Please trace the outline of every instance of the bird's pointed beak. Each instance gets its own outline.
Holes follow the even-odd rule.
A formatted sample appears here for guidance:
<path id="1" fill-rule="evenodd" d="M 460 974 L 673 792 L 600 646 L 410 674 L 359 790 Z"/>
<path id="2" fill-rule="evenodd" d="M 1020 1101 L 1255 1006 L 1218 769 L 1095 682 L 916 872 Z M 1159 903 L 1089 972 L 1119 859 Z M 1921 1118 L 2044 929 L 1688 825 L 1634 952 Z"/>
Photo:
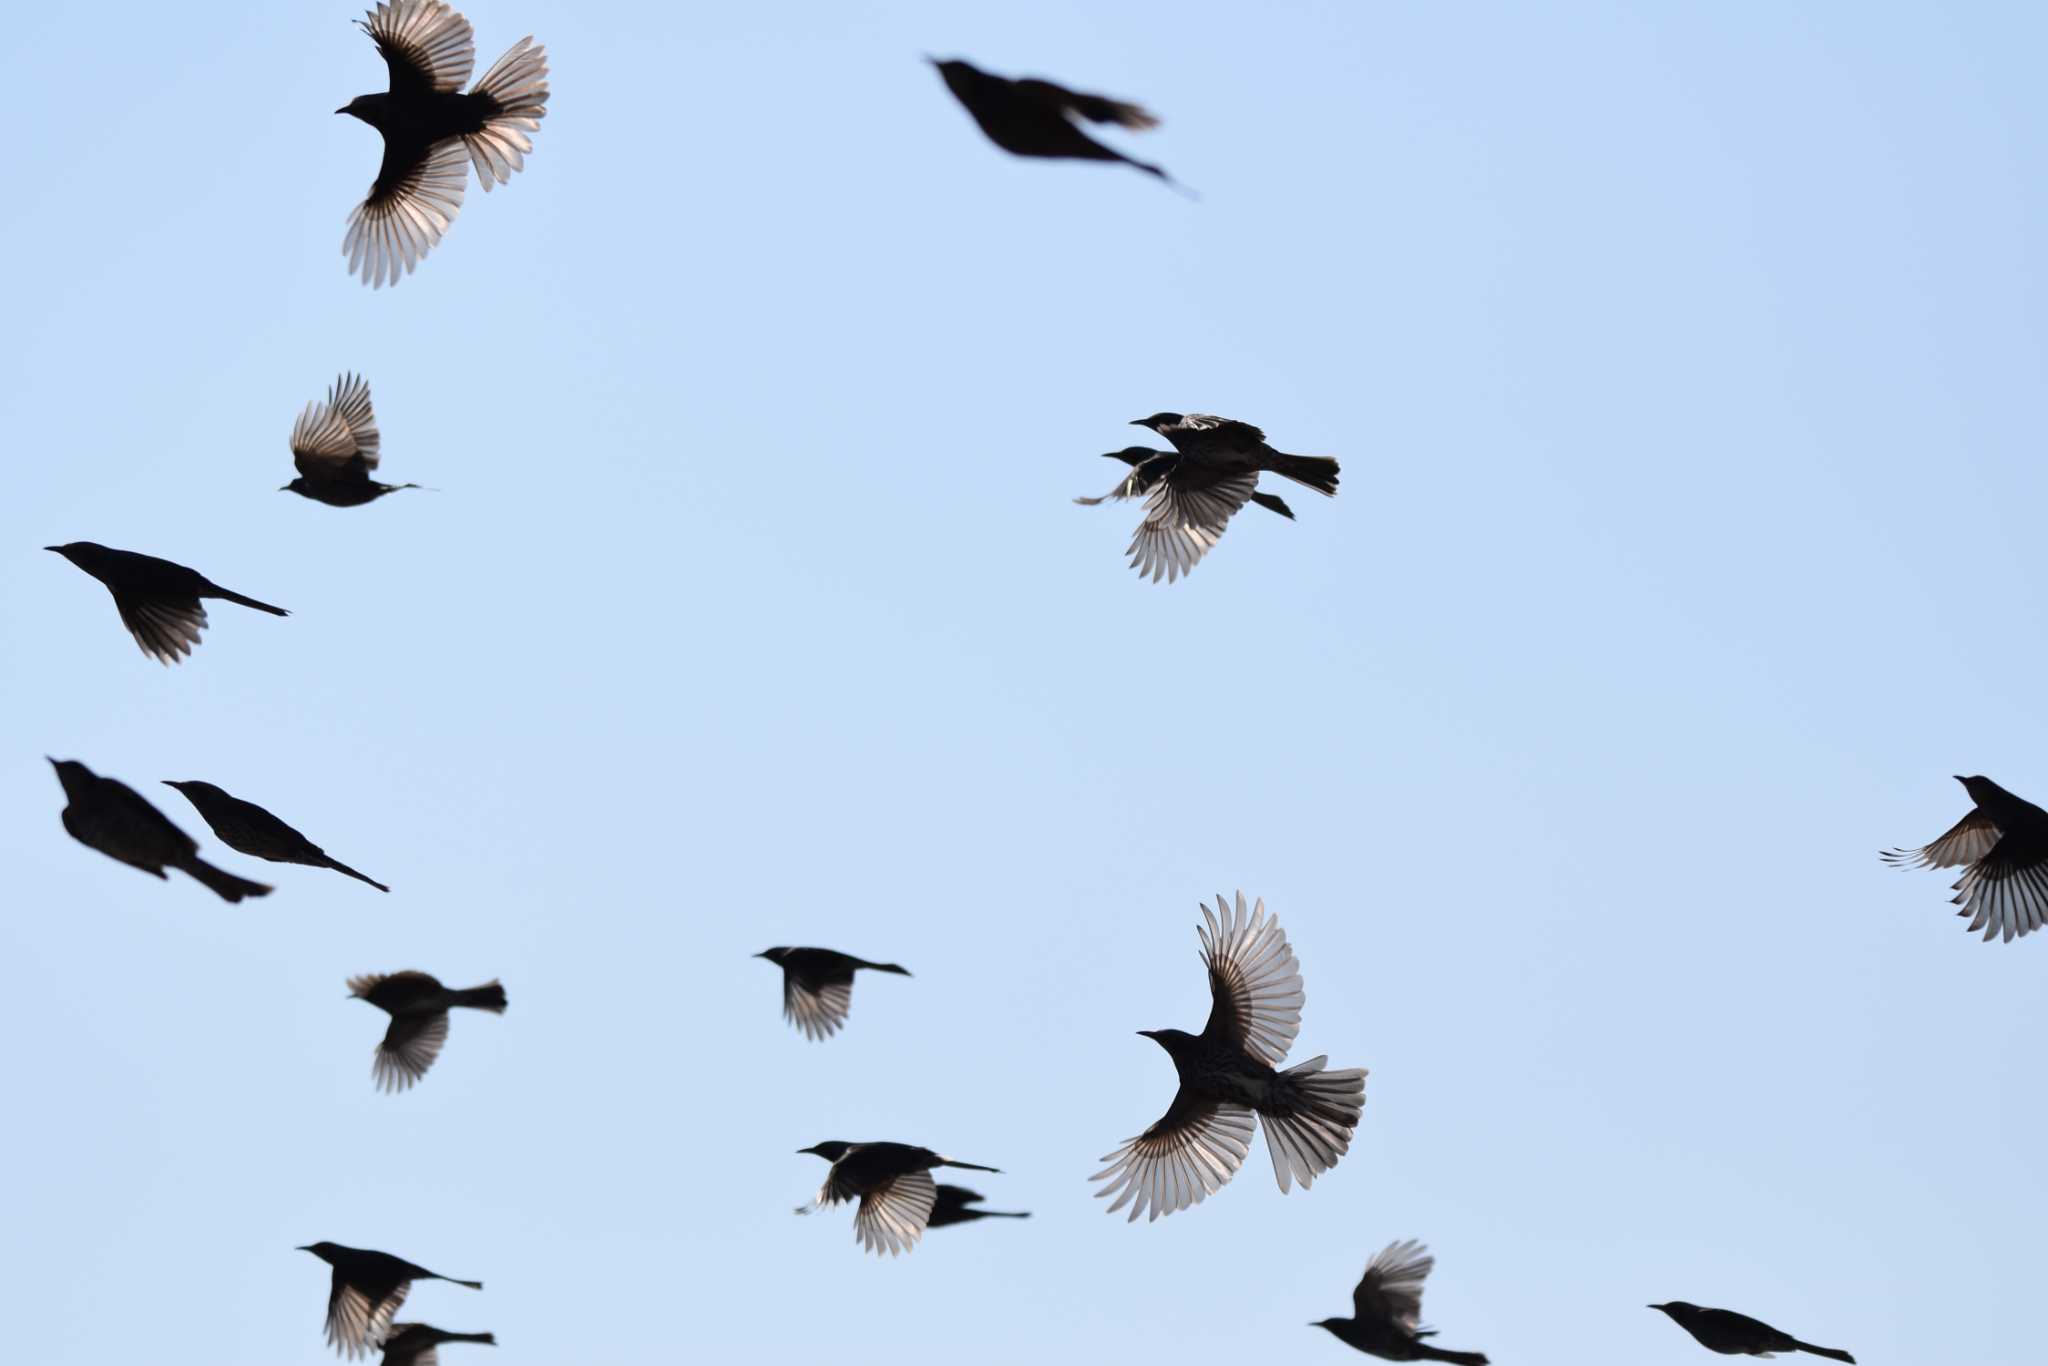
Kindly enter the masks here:
<path id="1" fill-rule="evenodd" d="M 46 761 L 50 763 L 53 767 L 59 766 L 60 762 L 54 759 L 53 757 L 46 755 Z"/>
<path id="2" fill-rule="evenodd" d="M 294 1248 L 294 1250 L 307 1251 L 309 1252 L 313 1250 L 311 1245 L 305 1245 Z"/>
<path id="3" fill-rule="evenodd" d="M 1136 425 L 1142 427 L 1147 427 L 1148 425 L 1145 420 L 1139 419 L 1141 420 L 1131 420 L 1127 425 Z"/>
<path id="4" fill-rule="evenodd" d="M 42 547 L 47 551 L 62 554 L 62 547 L 53 545 Z"/>
<path id="5" fill-rule="evenodd" d="M 1138 1036 L 1157 1039 L 1157 1031 L 1149 1030 L 1140 1030 L 1135 1032 Z"/>
<path id="6" fill-rule="evenodd" d="M 1965 778 L 1961 775 L 1952 775 L 1955 781 L 1962 783 L 1966 782 Z"/>
<path id="7" fill-rule="evenodd" d="M 284 486 L 279 486 L 278 491 L 291 491 L 291 487 L 289 484 Z"/>
<path id="8" fill-rule="evenodd" d="M 349 112 L 347 107 L 345 106 L 335 110 L 334 114 L 345 114 Z"/>

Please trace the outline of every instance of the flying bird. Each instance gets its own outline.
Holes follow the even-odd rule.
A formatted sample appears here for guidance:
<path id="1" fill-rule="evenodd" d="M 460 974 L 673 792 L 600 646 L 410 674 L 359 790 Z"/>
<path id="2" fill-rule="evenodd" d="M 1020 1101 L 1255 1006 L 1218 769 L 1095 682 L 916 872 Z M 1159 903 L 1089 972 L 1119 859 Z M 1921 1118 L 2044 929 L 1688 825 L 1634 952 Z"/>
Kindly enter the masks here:
<path id="1" fill-rule="evenodd" d="M 1436 1348 L 1425 1341 L 1435 1332 L 1420 1325 L 1423 1282 L 1434 1266 L 1434 1258 L 1418 1240 L 1391 1243 L 1372 1259 L 1353 1292 L 1354 1316 L 1326 1318 L 1313 1323 L 1360 1352 L 1397 1362 L 1436 1361 L 1462 1366 L 1489 1366 L 1485 1354 Z"/>
<path id="2" fill-rule="evenodd" d="M 2040 928 L 2048 918 L 2048 812 L 2006 790 L 1984 776 L 1956 776 L 1975 803 L 1971 811 L 1934 842 L 1915 850 L 1893 849 L 1880 854 L 1892 867 L 1965 869 L 1952 888 L 1958 916 L 1970 916 L 1969 932 L 1981 931 L 1985 943 L 1997 937 L 2006 942 Z"/>
<path id="3" fill-rule="evenodd" d="M 89 541 L 47 547 L 102 583 L 112 594 L 122 621 L 144 653 L 169 666 L 190 654 L 208 620 L 200 598 L 219 598 L 274 615 L 289 616 L 289 611 L 220 587 L 190 568 L 148 555 L 113 549 Z"/>
<path id="4" fill-rule="evenodd" d="M 1076 118 L 1141 132 L 1156 127 L 1160 120 L 1136 104 L 1070 90 L 1039 78 L 1010 79 L 982 71 L 965 61 L 928 58 L 940 73 L 946 85 L 992 142 L 1007 152 L 1026 157 L 1083 159 L 1126 163 L 1173 185 L 1173 178 L 1159 166 L 1140 161 L 1095 140 L 1075 122 Z"/>
<path id="5" fill-rule="evenodd" d="M 508 1005 L 505 990 L 496 980 L 470 989 L 449 989 L 427 973 L 409 970 L 386 975 L 376 974 L 353 977 L 347 983 L 352 998 L 364 1000 L 391 1015 L 391 1022 L 373 1057 L 373 1078 L 380 1090 L 395 1093 L 409 1088 L 421 1079 L 441 1052 L 449 1032 L 449 1011 L 453 1008 L 471 1008 L 502 1014 Z"/>
<path id="6" fill-rule="evenodd" d="M 929 1171 L 942 1166 L 994 1173 L 999 1169 L 950 1159 L 928 1149 L 899 1143 L 827 1141 L 797 1151 L 822 1157 L 832 1164 L 822 1187 L 812 1202 L 796 1211 L 804 1215 L 820 1207 L 856 1200 L 855 1227 L 857 1238 L 868 1251 L 893 1255 L 912 1250 L 927 1226 L 938 1196 Z"/>
<path id="7" fill-rule="evenodd" d="M 135 791 L 115 779 L 96 775 L 82 762 L 50 759 L 68 801 L 60 817 L 65 830 L 83 845 L 167 881 L 166 868 L 177 868 L 231 903 L 269 894 L 272 887 L 232 875 L 198 858 L 196 842 Z"/>
<path id="8" fill-rule="evenodd" d="M 1304 994 L 1297 961 L 1276 918 L 1267 919 L 1261 899 L 1248 916 L 1241 891 L 1232 909 L 1219 893 L 1216 914 L 1202 906 L 1206 927 L 1197 927 L 1212 994 L 1212 1011 L 1201 1035 L 1173 1029 L 1138 1031 L 1170 1053 L 1180 1080 L 1177 1094 L 1161 1120 L 1102 1160 L 1110 1165 L 1089 1180 L 1107 1182 L 1097 1197 L 1115 1196 L 1110 1213 L 1130 1203 L 1129 1221 L 1149 1212 L 1151 1219 L 1193 1206 L 1232 1178 L 1249 1152 L 1256 1119 L 1263 1122 L 1276 1178 L 1283 1195 L 1295 1179 L 1305 1188 L 1342 1158 L 1362 1113 L 1365 1069 L 1326 1071 L 1322 1054 L 1283 1072 L 1276 1070 L 1298 1033 Z"/>
<path id="9" fill-rule="evenodd" d="M 1854 1365 L 1855 1358 L 1846 1351 L 1805 1343 L 1759 1320 L 1726 1309 L 1704 1308 L 1687 1302 L 1675 1301 L 1647 1306 L 1664 1313 L 1708 1349 L 1719 1354 L 1767 1357 L 1779 1352 L 1802 1352 Z"/>
<path id="10" fill-rule="evenodd" d="M 234 850 L 269 861 L 329 868 L 388 893 L 390 887 L 332 858 L 295 829 L 259 805 L 232 796 L 214 784 L 193 780 L 165 780 L 165 784 L 181 792 L 203 817 L 219 839 Z"/>
<path id="11" fill-rule="evenodd" d="M 1003 1218 L 1018 1219 L 1030 1217 L 1028 1212 L 1010 1212 L 981 1209 L 978 1204 L 986 1197 L 967 1188 L 949 1184 L 940 1184 L 935 1187 L 935 1203 L 927 1221 L 927 1228 L 935 1228 L 989 1218 Z"/>
<path id="12" fill-rule="evenodd" d="M 454 1333 L 420 1323 L 394 1323 L 382 1347 L 382 1366 L 438 1366 L 437 1349 L 441 1344 L 459 1342 L 496 1346 L 493 1333 Z"/>
<path id="13" fill-rule="evenodd" d="M 311 500 L 342 508 L 364 505 L 392 492 L 423 487 L 415 483 L 385 484 L 369 477 L 379 464 L 380 437 L 372 410 L 368 384 L 358 375 L 344 374 L 331 386 L 325 403 L 310 402 L 293 425 L 290 443 L 298 476 L 279 490 L 293 492 Z"/>
<path id="14" fill-rule="evenodd" d="M 393 1333 L 395 1314 L 404 1302 L 413 1281 L 442 1280 L 481 1291 L 482 1282 L 445 1277 L 381 1251 L 356 1249 L 324 1241 L 295 1249 L 311 1253 L 332 1266 L 330 1298 L 326 1318 L 326 1339 L 340 1355 L 351 1358 L 364 1356 L 387 1341 Z"/>
<path id="15" fill-rule="evenodd" d="M 549 95 L 545 51 L 528 36 L 509 49 L 466 94 L 461 90 L 476 61 L 470 22 L 441 0 L 383 0 L 359 26 L 375 42 L 389 69 L 389 90 L 357 96 L 335 113 L 350 114 L 381 132 L 385 149 L 378 174 L 364 201 L 351 214 L 342 249 L 351 270 L 373 287 L 399 281 L 440 239 L 460 211 L 470 162 L 484 190 L 509 181 L 533 146 L 527 134 L 537 129 Z"/>
<path id="16" fill-rule="evenodd" d="M 874 963 L 828 949 L 778 946 L 754 955 L 781 966 L 784 976 L 783 997 L 785 1018 L 814 1042 L 829 1037 L 842 1027 L 850 1011 L 850 994 L 855 970 L 865 969 L 909 976 L 908 970 L 896 964 Z"/>
<path id="17" fill-rule="evenodd" d="M 1101 497 L 1077 497 L 1074 502 L 1087 506 L 1145 496 L 1144 515 L 1126 552 L 1139 574 L 1156 582 L 1163 575 L 1169 583 L 1190 571 L 1216 542 L 1230 518 L 1248 500 L 1292 521 L 1295 515 L 1281 498 L 1256 490 L 1256 474 L 1215 470 L 1189 460 L 1178 452 L 1135 446 L 1103 454 L 1132 466 L 1131 473 Z"/>

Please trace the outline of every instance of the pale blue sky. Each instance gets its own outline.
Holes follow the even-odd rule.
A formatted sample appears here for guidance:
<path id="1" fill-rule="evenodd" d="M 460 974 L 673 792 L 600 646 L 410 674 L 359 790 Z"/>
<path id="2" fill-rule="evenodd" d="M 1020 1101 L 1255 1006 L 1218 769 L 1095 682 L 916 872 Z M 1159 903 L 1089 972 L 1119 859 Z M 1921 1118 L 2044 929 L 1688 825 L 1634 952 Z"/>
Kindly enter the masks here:
<path id="1" fill-rule="evenodd" d="M 525 173 L 466 209 L 415 277 L 373 294 L 343 273 L 343 220 L 376 168 L 376 134 L 329 112 L 384 74 L 349 7 L 41 6 L 12 20 L 0 94 L 14 159 L 0 242 L 15 269 L 0 367 L 14 478 L 0 511 L 10 748 L 0 759 L 0 826 L 13 850 L 0 1024 L 16 1048 L 0 1260 L 15 1362 L 321 1363 L 326 1268 L 292 1247 L 320 1238 L 387 1249 L 489 1288 L 418 1287 L 407 1316 L 500 1335 L 499 1363 L 1110 1361 L 1346 1360 L 1308 1321 L 1340 1311 L 1367 1256 L 1406 1235 L 1438 1252 L 1427 1317 L 1503 1365 L 1663 1366 L 1707 1357 L 1645 1303 L 1677 1297 L 1740 1308 L 1875 1363 L 2037 1361 L 2048 943 L 1981 946 L 1948 913 L 1945 877 L 1885 870 L 1879 847 L 1930 840 L 1967 808 L 1957 771 L 2048 795 L 2042 553 L 2048 14 L 2024 5 L 1299 5 L 556 5 L 468 0 L 484 63 L 529 31 L 548 46 L 554 96 Z M 1134 1029 L 1202 1023 L 1196 901 L 1241 886 L 1281 916 L 1307 976 L 1299 1056 L 1372 1069 L 1353 1152 L 1309 1193 L 1277 1194 L 1263 1146 L 1219 1197 L 1151 1226 L 1105 1218 L 1085 1178 L 1172 1096 L 1171 1063 Z M 1289 488 L 1298 523 L 1248 513 L 1187 582 L 1141 584 L 1121 561 L 1135 510 L 1074 508 L 1156 409 L 1219 411 L 1345 465 L 1334 503 Z M 797 1220 L 824 1167 L 793 1150 L 828 1137 L 907 1139 L 1007 1170 L 970 1183 L 1032 1221 L 938 1231 L 906 1260 L 862 1256 L 844 1211 Z M 985 143 L 919 56 L 928 52 L 1143 100 L 1165 126 L 1117 140 L 1204 193 L 1197 205 L 1124 168 L 1013 161 Z M 47 752 L 128 780 L 273 897 L 229 907 L 183 878 L 160 885 L 65 838 Z M 140 655 L 101 588 L 40 546 L 74 538 L 162 554 L 295 612 L 282 621 L 221 604 L 195 658 L 169 671 Z M 390 477 L 435 487 L 343 512 L 284 496 L 293 415 L 347 368 L 371 380 Z M 392 1099 L 367 1074 L 383 1016 L 343 997 L 348 975 L 405 967 L 508 985 L 506 1017 L 464 1016 L 422 1087 Z M 203 778 L 266 804 L 395 892 L 225 852 L 162 778 Z M 820 944 L 907 964 L 915 978 L 861 980 L 846 1033 L 813 1046 L 783 1025 L 767 945 Z"/>

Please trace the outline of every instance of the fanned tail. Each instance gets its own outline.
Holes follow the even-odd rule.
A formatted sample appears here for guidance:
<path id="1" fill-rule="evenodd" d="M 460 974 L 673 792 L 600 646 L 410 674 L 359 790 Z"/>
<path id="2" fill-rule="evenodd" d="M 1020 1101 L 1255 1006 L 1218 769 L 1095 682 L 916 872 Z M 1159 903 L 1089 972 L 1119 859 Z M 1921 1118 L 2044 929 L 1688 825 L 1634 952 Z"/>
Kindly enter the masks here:
<path id="1" fill-rule="evenodd" d="M 1338 487 L 1340 467 L 1335 459 L 1313 456 L 1302 456 L 1276 452 L 1269 456 L 1262 467 L 1306 486 L 1327 496 L 1335 496 Z"/>
<path id="2" fill-rule="evenodd" d="M 545 50 L 527 36 L 501 56 L 469 93 L 487 99 L 493 107 L 479 131 L 462 135 L 483 189 L 489 191 L 495 183 L 508 183 L 513 173 L 523 168 L 523 155 L 533 149 L 528 133 L 537 129 L 549 95 Z"/>
<path id="3" fill-rule="evenodd" d="M 455 992 L 450 1001 L 450 1005 L 481 1009 L 502 1014 L 507 1008 L 507 995 L 501 984 L 495 980 L 482 986 Z"/>
<path id="4" fill-rule="evenodd" d="M 1346 1150 L 1362 1113 L 1365 1069 L 1324 1072 L 1327 1057 L 1321 1055 L 1280 1073 L 1275 1107 L 1259 1110 L 1280 1191 L 1288 1192 L 1291 1178 L 1306 1189 L 1318 1175 L 1334 1167 Z"/>

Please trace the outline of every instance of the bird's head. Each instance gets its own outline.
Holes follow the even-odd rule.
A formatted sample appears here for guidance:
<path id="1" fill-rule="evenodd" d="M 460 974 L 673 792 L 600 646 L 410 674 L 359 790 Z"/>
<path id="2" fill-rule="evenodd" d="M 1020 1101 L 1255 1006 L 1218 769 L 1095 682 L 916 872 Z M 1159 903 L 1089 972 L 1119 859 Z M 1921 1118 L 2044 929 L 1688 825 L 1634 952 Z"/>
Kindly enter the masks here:
<path id="1" fill-rule="evenodd" d="M 776 946 L 753 955 L 755 957 L 764 959 L 778 964 L 792 951 L 786 946 Z"/>
<path id="2" fill-rule="evenodd" d="M 311 485 L 303 476 L 296 477 L 286 485 L 280 486 L 278 491 L 294 492 L 303 496 L 311 496 Z"/>
<path id="3" fill-rule="evenodd" d="M 1159 412 L 1145 418 L 1133 420 L 1129 425 L 1137 425 L 1156 432 L 1162 432 L 1168 428 L 1178 426 L 1183 420 L 1183 414 L 1171 412 Z"/>
<path id="4" fill-rule="evenodd" d="M 95 543 L 81 541 L 43 547 L 48 551 L 58 553 L 76 566 L 106 549 Z"/>
<path id="5" fill-rule="evenodd" d="M 214 785 L 203 781 L 193 780 L 163 780 L 165 785 L 170 786 L 189 798 L 201 796 L 218 795 L 226 794 Z"/>
<path id="6" fill-rule="evenodd" d="M 68 798 L 77 798 L 89 788 L 96 776 L 83 763 L 76 761 L 59 761 L 46 755 L 47 760 L 53 765 L 57 776 Z"/>
<path id="7" fill-rule="evenodd" d="M 832 1140 L 819 1143 L 796 1151 L 800 1154 L 816 1155 L 830 1162 L 836 1162 L 846 1154 L 854 1145 L 845 1141 Z"/>
<path id="8" fill-rule="evenodd" d="M 388 93 L 381 92 L 359 95 L 334 112 L 338 114 L 348 114 L 381 131 L 385 124 L 389 98 Z"/>
<path id="9" fill-rule="evenodd" d="M 1195 1036 L 1179 1029 L 1139 1030 L 1139 1035 L 1153 1039 L 1157 1044 L 1170 1054 L 1177 1057 L 1196 1042 Z"/>
<path id="10" fill-rule="evenodd" d="M 926 54 L 924 59 L 937 69 L 950 88 L 956 91 L 983 74 L 968 62 L 958 59 L 940 59 Z"/>
<path id="11" fill-rule="evenodd" d="M 1955 775 L 1957 781 L 1962 784 L 1975 803 L 1982 805 L 2003 794 L 2003 790 L 1990 780 L 1980 775 L 1965 776 Z"/>
<path id="12" fill-rule="evenodd" d="M 1338 1325 L 1347 1321 L 1339 1318 L 1326 1318 L 1321 1320 L 1313 1321 L 1306 1326 L 1322 1328 L 1333 1333 L 1338 1333 Z"/>
<path id="13" fill-rule="evenodd" d="M 1698 1306 L 1682 1301 L 1674 1301 L 1661 1304 L 1653 1304 L 1646 1306 L 1664 1313 L 1675 1321 L 1681 1321 L 1687 1316 L 1699 1313 Z"/>
<path id="14" fill-rule="evenodd" d="M 1121 450 L 1103 453 L 1103 458 L 1116 459 L 1128 465 L 1135 467 L 1156 455 L 1165 454 L 1152 448 L 1141 446 L 1131 446 Z"/>
<path id="15" fill-rule="evenodd" d="M 301 1246 L 295 1249 L 308 1252 L 331 1264 L 335 1261 L 336 1256 L 344 1250 L 340 1246 L 327 1241 L 323 1241 L 310 1245 Z"/>

